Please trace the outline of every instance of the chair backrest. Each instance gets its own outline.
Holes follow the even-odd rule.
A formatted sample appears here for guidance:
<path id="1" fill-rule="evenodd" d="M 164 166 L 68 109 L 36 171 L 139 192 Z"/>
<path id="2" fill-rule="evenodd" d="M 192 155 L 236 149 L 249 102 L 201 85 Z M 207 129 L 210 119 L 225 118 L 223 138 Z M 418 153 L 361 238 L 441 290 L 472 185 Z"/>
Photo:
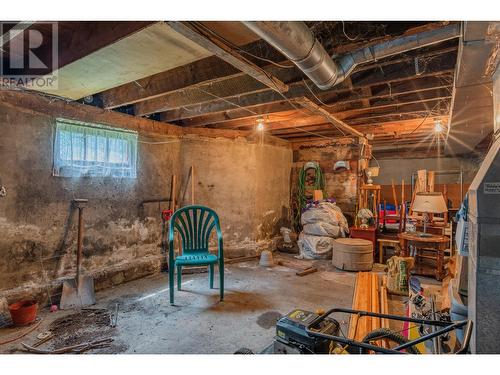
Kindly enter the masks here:
<path id="1" fill-rule="evenodd" d="M 198 205 L 190 205 L 175 211 L 170 220 L 169 227 L 169 236 L 171 243 L 174 238 L 174 230 L 180 234 L 183 254 L 202 252 L 208 252 L 210 235 L 215 228 L 219 241 L 222 237 L 219 219 L 215 211 L 207 207 Z"/>

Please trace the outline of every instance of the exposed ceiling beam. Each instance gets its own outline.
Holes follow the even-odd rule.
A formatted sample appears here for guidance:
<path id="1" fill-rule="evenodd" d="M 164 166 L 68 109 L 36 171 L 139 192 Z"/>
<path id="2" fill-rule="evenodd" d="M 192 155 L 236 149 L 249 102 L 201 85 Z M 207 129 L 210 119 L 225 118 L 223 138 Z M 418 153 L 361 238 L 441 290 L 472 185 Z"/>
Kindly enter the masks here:
<path id="1" fill-rule="evenodd" d="M 245 109 L 250 109 L 260 114 L 277 112 L 294 108 L 285 101 L 282 96 L 268 90 L 263 92 L 246 95 L 226 101 L 218 100 L 189 107 L 180 108 L 161 113 L 160 120 L 168 122 L 183 120 L 188 124 L 187 119 L 199 116 L 206 116 L 221 113 L 226 117 L 236 118 L 240 112 L 244 117 L 250 113 Z M 424 91 L 452 85 L 453 78 L 451 72 L 435 75 L 414 76 L 409 79 L 389 83 L 383 82 L 368 86 L 352 86 L 352 89 L 345 87 L 315 94 L 320 100 L 326 103 L 344 104 L 349 102 L 383 97 L 405 93 Z M 290 90 L 285 96 L 290 99 L 312 95 L 302 81 L 290 84 Z M 363 90 L 372 89 L 373 88 L 372 96 L 363 94 Z"/>
<path id="2" fill-rule="evenodd" d="M 245 76 L 244 73 L 226 63 L 228 71 L 226 76 L 218 69 L 222 65 L 220 59 L 214 56 L 185 66 L 181 68 L 163 72 L 136 82 L 140 85 L 133 82 L 102 92 L 104 108 L 113 108 L 155 98 L 183 88 L 201 85 L 206 78 L 206 83 L 211 83 L 228 79 Z M 290 64 L 289 60 L 284 60 L 283 55 L 263 41 L 259 40 L 240 47 L 247 53 L 263 56 L 268 60 L 276 61 L 285 65 Z M 287 82 L 286 78 L 292 70 L 296 77 L 301 77 L 301 72 L 297 69 L 284 68 L 263 62 L 265 60 L 255 60 L 257 65 L 262 67 L 270 74 L 279 77 L 282 81 Z M 328 53 L 335 54 L 348 52 L 360 47 L 360 41 L 337 46 Z M 364 44 L 366 46 L 394 38 L 394 36 L 386 36 L 382 38 L 376 38 Z M 390 64 L 415 58 L 411 54 L 398 58 L 391 58 Z M 220 32 L 221 26 L 216 22 L 204 22 L 210 29 L 214 28 L 216 32 Z M 437 52 L 420 53 L 418 58 L 425 58 L 435 55 Z M 449 47 L 438 51 L 442 53 L 449 52 L 456 49 L 456 47 Z M 242 24 L 238 22 L 223 22 L 231 27 Z M 436 23 L 426 25 L 430 29 L 442 26 Z M 410 33 L 421 32 L 421 27 L 406 31 Z M 370 65 L 360 66 L 358 70 L 368 69 Z M 381 67 L 390 62 L 386 61 L 378 63 Z M 184 86 L 175 83 L 185 82 Z M 198 72 L 194 76 L 192 72 Z M 249 30 L 243 26 L 244 30 Z"/>
<path id="3" fill-rule="evenodd" d="M 228 79 L 234 77 L 239 77 L 242 73 L 236 68 L 215 56 L 211 56 L 177 68 L 148 77 L 105 91 L 101 93 L 104 108 L 110 109 L 139 102 L 144 100 L 156 98 L 170 92 L 176 91 L 188 87 L 196 87 L 200 85 L 213 82 L 221 78 Z"/>
<path id="4" fill-rule="evenodd" d="M 281 92 L 286 92 L 289 87 L 276 77 L 272 76 L 264 70 L 253 63 L 244 57 L 220 40 L 208 34 L 198 27 L 194 23 L 171 21 L 167 23 L 177 32 L 211 52 L 218 57 L 259 81 L 271 89 Z"/>
<path id="5" fill-rule="evenodd" d="M 321 107 L 317 105 L 306 97 L 294 99 L 298 104 L 312 112 L 312 113 L 321 115 L 338 129 L 350 135 L 353 135 L 359 137 L 364 137 L 364 134 L 353 128 L 336 117 Z"/>
<path id="6" fill-rule="evenodd" d="M 419 118 L 407 120 L 386 122 L 378 122 L 356 126 L 356 129 L 365 134 L 372 134 L 376 137 L 387 134 L 391 134 L 394 136 L 398 136 L 407 132 L 416 132 L 421 130 L 428 131 L 429 129 L 434 127 L 434 121 L 438 119 L 443 123 L 447 122 L 448 116 L 439 116 L 425 119 Z M 265 130 L 278 137 L 283 137 L 301 132 L 301 130 L 316 131 L 331 129 L 330 124 L 320 124 L 316 125 L 312 125 L 299 127 L 292 127 L 276 129 L 274 128 L 268 128 Z"/>
<path id="7" fill-rule="evenodd" d="M 385 103 L 405 103 L 409 101 L 419 101 L 440 96 L 451 95 L 448 90 L 451 86 L 451 75 L 449 78 L 450 84 L 446 85 L 440 79 L 433 82 L 436 86 L 432 87 L 427 83 L 420 86 L 416 83 L 411 81 L 406 85 L 397 86 L 393 88 L 389 85 L 379 91 L 381 95 L 368 96 L 364 95 L 357 90 L 340 92 L 335 95 L 332 94 L 327 102 L 335 103 L 328 106 L 329 112 L 344 112 L 361 108 L 369 108 L 364 106 L 363 101 L 372 101 L 385 99 Z M 278 102 L 258 106 L 244 108 L 202 116 L 183 121 L 183 126 L 197 127 L 227 122 L 233 122 L 238 119 L 257 118 L 262 115 L 268 115 L 279 112 L 296 109 L 292 103 L 284 102 Z M 383 104 L 383 102 L 374 102 L 374 106 Z M 414 91 L 409 87 L 414 86 Z M 166 119 L 159 117 L 162 121 Z"/>
<path id="8" fill-rule="evenodd" d="M 182 89 L 191 88 L 228 80 L 233 80 L 239 77 L 243 78 L 248 76 L 237 68 L 215 56 L 211 56 L 180 67 L 165 71 L 159 73 L 134 82 L 130 82 L 121 86 L 110 89 L 101 93 L 104 108 L 114 108 L 143 101 L 154 99 Z M 283 59 L 282 55 L 270 47 L 264 42 L 260 40 L 240 48 L 252 54 L 264 54 L 268 59 L 275 60 L 279 60 Z M 257 60 L 256 64 L 263 67 L 270 75 L 276 75 L 278 72 L 281 80 L 290 79 L 286 77 L 297 77 L 300 73 L 298 69 L 294 69 L 293 76 L 290 75 L 290 69 L 280 69 L 279 67 Z M 256 81 L 254 81 L 264 88 L 268 87 Z M 283 74 L 282 70 L 286 70 L 286 74 Z"/>
<path id="9" fill-rule="evenodd" d="M 433 112 L 431 109 L 438 105 L 434 102 L 438 101 L 443 105 L 449 101 L 450 96 L 446 97 L 437 96 L 426 99 L 413 100 L 409 102 L 396 102 L 368 108 L 363 108 L 331 113 L 336 117 L 347 122 L 352 126 L 363 120 L 381 117 L 394 116 L 400 116 L 406 114 L 416 114 L 423 117 L 427 114 L 430 116 L 441 114 L 436 107 Z M 272 114 L 264 117 L 267 126 L 271 126 L 277 122 L 285 126 L 287 123 L 291 125 L 309 125 L 322 123 L 323 119 L 321 115 L 309 115 L 305 112 L 300 113 L 300 106 L 299 111 L 295 110 L 286 111 Z M 259 115 L 242 119 L 232 119 L 212 124 L 213 127 L 226 128 L 242 128 L 254 126 Z"/>
<path id="10" fill-rule="evenodd" d="M 267 102 L 283 100 L 283 96 L 249 77 L 245 76 L 235 76 L 228 79 L 223 78 L 211 81 L 209 83 L 185 87 L 182 91 L 172 92 L 135 104 L 135 114 L 140 116 L 165 111 L 166 122 L 208 113 L 205 104 L 215 107 L 209 109 L 212 113 L 237 108 L 240 104 L 244 106 L 262 104 Z M 416 76 L 414 56 L 394 59 L 359 67 L 353 75 L 353 84 L 357 87 L 365 87 L 379 83 L 387 83 Z M 456 47 L 448 47 L 443 49 L 425 53 L 421 53 L 422 58 L 431 58 L 427 65 L 426 70 L 418 76 L 425 77 L 445 71 L 453 72 L 455 65 Z M 300 72 L 295 69 L 286 69 L 273 66 L 265 66 L 267 72 L 278 76 L 289 85 L 289 90 L 286 94 L 288 98 L 305 96 L 309 91 L 302 81 Z M 306 81 L 312 89 L 321 96 L 328 92 L 351 89 L 347 82 L 336 87 L 332 90 L 324 92 L 315 90 L 311 82 Z"/>

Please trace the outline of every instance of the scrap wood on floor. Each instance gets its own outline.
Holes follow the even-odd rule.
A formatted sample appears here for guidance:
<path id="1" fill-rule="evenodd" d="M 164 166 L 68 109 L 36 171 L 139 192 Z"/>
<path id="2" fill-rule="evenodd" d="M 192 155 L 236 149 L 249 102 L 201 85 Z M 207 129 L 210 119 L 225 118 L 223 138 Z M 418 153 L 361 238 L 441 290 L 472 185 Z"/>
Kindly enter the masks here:
<path id="1" fill-rule="evenodd" d="M 317 272 L 317 268 L 312 265 L 310 261 L 287 257 L 277 257 L 276 264 L 285 267 L 295 270 L 297 276 L 305 276 Z"/>

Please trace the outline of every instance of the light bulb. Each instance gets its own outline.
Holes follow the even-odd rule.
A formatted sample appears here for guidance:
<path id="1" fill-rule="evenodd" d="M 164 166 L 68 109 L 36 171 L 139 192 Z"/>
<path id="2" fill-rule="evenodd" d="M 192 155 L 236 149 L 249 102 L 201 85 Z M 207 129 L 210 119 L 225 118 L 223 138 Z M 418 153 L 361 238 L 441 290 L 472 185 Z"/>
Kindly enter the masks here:
<path id="1" fill-rule="evenodd" d="M 264 120 L 263 118 L 259 118 L 257 121 L 257 130 L 262 131 L 264 130 Z"/>
<path id="2" fill-rule="evenodd" d="M 441 133 L 443 131 L 443 127 L 440 120 L 436 120 L 438 121 L 435 121 L 434 127 L 434 131 L 437 133 Z"/>

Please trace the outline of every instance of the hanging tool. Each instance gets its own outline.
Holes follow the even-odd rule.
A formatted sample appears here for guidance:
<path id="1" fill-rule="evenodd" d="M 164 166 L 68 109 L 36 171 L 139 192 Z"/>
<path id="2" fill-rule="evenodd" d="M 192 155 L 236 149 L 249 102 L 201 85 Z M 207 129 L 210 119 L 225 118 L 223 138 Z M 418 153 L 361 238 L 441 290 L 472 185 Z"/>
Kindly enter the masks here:
<path id="1" fill-rule="evenodd" d="M 83 244 L 83 231 L 84 233 L 83 212 L 84 208 L 88 202 L 88 199 L 74 199 L 73 204 L 78 210 L 78 232 L 77 251 L 76 278 L 64 281 L 62 294 L 60 304 L 60 309 L 69 309 L 77 307 L 81 307 L 95 304 L 94 281 L 92 276 L 84 275 L 81 272 L 81 268 Z"/>

